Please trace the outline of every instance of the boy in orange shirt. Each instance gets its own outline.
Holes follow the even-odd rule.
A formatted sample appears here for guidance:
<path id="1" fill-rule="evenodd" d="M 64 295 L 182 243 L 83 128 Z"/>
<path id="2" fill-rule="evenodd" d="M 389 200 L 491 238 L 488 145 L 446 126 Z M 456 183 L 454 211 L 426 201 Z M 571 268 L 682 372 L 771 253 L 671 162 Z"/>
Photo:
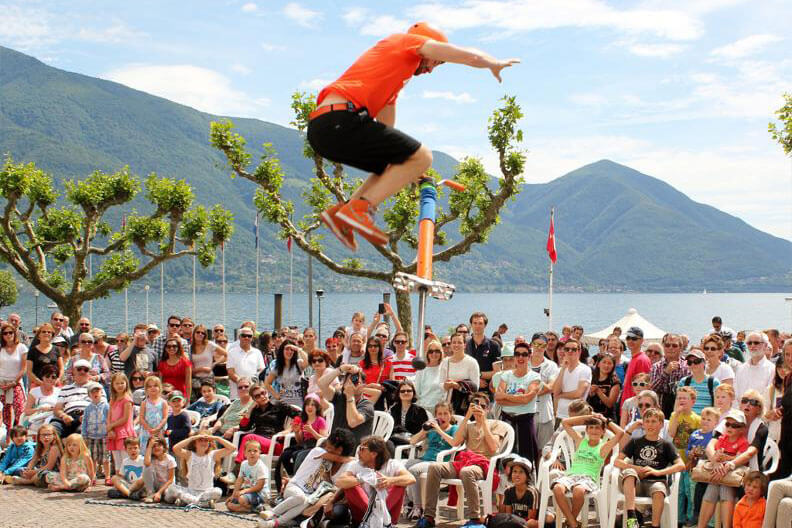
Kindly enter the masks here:
<path id="1" fill-rule="evenodd" d="M 759 471 L 751 471 L 744 476 L 743 484 L 745 495 L 737 504 L 734 511 L 733 528 L 761 528 L 765 514 L 766 502 L 764 496 L 767 486 L 767 477 Z"/>

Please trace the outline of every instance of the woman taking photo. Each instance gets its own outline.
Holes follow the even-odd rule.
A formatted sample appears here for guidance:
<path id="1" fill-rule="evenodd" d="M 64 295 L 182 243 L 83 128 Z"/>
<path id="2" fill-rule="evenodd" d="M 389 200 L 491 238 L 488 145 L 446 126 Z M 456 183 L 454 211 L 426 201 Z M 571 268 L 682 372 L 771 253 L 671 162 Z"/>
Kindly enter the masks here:
<path id="1" fill-rule="evenodd" d="M 587 401 L 591 405 L 594 412 L 601 414 L 607 418 L 615 419 L 617 415 L 615 411 L 621 388 L 621 384 L 615 373 L 615 363 L 613 357 L 606 352 L 601 352 L 598 356 L 598 360 L 593 370 L 592 383 Z"/>
<path id="2" fill-rule="evenodd" d="M 468 395 L 478 391 L 480 374 L 478 362 L 471 356 L 465 354 L 465 335 L 458 332 L 452 335 L 450 346 L 452 353 L 452 357 L 443 359 L 440 368 L 440 378 L 443 388 L 450 397 L 450 401 L 455 414 L 463 415 L 467 412 L 468 400 Z M 468 390 L 463 390 L 463 383 Z"/>
<path id="3" fill-rule="evenodd" d="M 391 407 L 390 412 L 394 420 L 394 426 L 391 439 L 395 445 L 402 445 L 408 442 L 410 436 L 419 433 L 423 424 L 426 423 L 429 418 L 427 411 L 422 407 L 416 404 L 417 400 L 416 389 L 412 382 L 408 380 L 402 380 L 398 386 L 398 401 Z"/>
<path id="4" fill-rule="evenodd" d="M 163 384 L 167 383 L 173 386 L 173 389 L 181 392 L 184 396 L 187 402 L 190 402 L 192 385 L 191 381 L 192 375 L 192 363 L 186 356 L 180 339 L 172 338 L 168 338 L 164 344 L 162 360 L 158 363 L 158 372 L 162 380 Z"/>
<path id="5" fill-rule="evenodd" d="M 290 432 L 295 434 L 294 444 L 283 450 L 276 466 L 275 475 L 276 490 L 281 491 L 282 485 L 281 469 L 285 470 L 288 476 L 293 476 L 295 469 L 295 462 L 302 457 L 300 453 L 304 451 L 307 452 L 314 448 L 319 440 L 327 436 L 329 427 L 322 415 L 318 395 L 310 394 L 305 398 L 301 415 L 294 418 L 291 424 Z"/>
<path id="6" fill-rule="evenodd" d="M 440 365 L 443 359 L 443 350 L 441 345 L 437 340 L 429 343 L 427 350 L 426 360 L 427 366 L 422 370 L 418 371 L 415 377 L 415 386 L 417 398 L 417 404 L 424 409 L 428 411 L 433 411 L 436 405 L 445 399 L 446 393 L 443 387 L 443 380 L 440 379 Z"/>
<path id="7" fill-rule="evenodd" d="M 44 366 L 50 364 L 56 366 L 58 373 L 58 379 L 63 379 L 64 363 L 59 351 L 51 342 L 54 335 L 54 329 L 49 323 L 45 323 L 37 328 L 35 335 L 35 339 L 39 342 L 29 349 L 26 362 L 27 368 L 28 381 L 31 387 L 36 387 L 41 385 L 41 380 L 42 370 Z"/>
<path id="8" fill-rule="evenodd" d="M 65 367 L 65 384 L 70 384 L 74 382 L 73 375 L 73 365 L 77 360 L 82 359 L 88 361 L 91 365 L 88 380 L 97 382 L 104 386 L 109 382 L 110 371 L 104 359 L 98 354 L 94 352 L 94 337 L 89 333 L 81 333 L 79 337 L 77 352 L 71 356 Z"/>
<path id="9" fill-rule="evenodd" d="M 295 341 L 286 338 L 277 349 L 275 362 L 271 367 L 264 383 L 266 389 L 274 400 L 287 404 L 301 407 L 303 402 L 301 378 L 304 365 L 299 357 L 300 351 Z"/>
<path id="10" fill-rule="evenodd" d="M 222 358 L 221 362 L 225 362 L 227 355 L 225 348 L 209 340 L 207 336 L 208 332 L 205 326 L 199 324 L 194 328 L 190 344 L 191 354 L 191 360 L 193 365 L 192 376 L 192 388 L 194 393 L 200 393 L 201 381 L 208 380 L 214 382 L 213 368 L 217 358 Z"/>
<path id="11" fill-rule="evenodd" d="M 25 394 L 21 382 L 26 370 L 27 362 L 27 347 L 19 342 L 17 330 L 11 324 L 5 323 L 0 326 L 0 368 L 0 397 L 2 397 L 3 411 L 3 422 L 6 426 L 6 430 L 10 431 L 21 419 L 25 405 Z"/>

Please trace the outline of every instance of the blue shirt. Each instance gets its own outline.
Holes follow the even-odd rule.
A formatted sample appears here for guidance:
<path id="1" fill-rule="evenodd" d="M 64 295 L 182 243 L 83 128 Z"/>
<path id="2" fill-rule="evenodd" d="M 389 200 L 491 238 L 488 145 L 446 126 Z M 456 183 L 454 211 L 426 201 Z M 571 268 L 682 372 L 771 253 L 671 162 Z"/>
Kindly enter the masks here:
<path id="1" fill-rule="evenodd" d="M 107 434 L 106 432 L 107 418 L 109 410 L 109 404 L 104 401 L 97 404 L 92 402 L 86 407 L 84 411 L 81 432 L 86 438 L 95 439 L 101 439 L 106 438 Z"/>
<path id="2" fill-rule="evenodd" d="M 35 444 L 30 441 L 24 442 L 21 446 L 17 446 L 12 440 L 0 464 L 0 472 L 9 475 L 13 475 L 25 468 L 33 457 L 35 449 Z"/>
<path id="3" fill-rule="evenodd" d="M 695 453 L 699 458 L 704 456 L 704 452 L 709 442 L 712 438 L 715 430 L 705 433 L 699 428 L 690 435 L 686 451 L 686 455 L 689 459 L 693 450 L 695 450 Z"/>
<path id="4" fill-rule="evenodd" d="M 422 460 L 435 462 L 439 452 L 450 448 L 451 447 L 443 437 L 436 430 L 430 430 L 427 435 L 427 447 L 421 458 Z M 458 428 L 458 424 L 453 424 L 446 432 L 449 436 L 453 437 Z"/>
<path id="5" fill-rule="evenodd" d="M 201 418 L 205 418 L 212 415 L 217 414 L 222 407 L 224 403 L 216 399 L 211 403 L 206 403 L 203 399 L 199 399 L 188 407 L 188 410 L 200 412 Z"/>
<path id="6" fill-rule="evenodd" d="M 702 383 L 698 383 L 691 377 L 689 386 L 695 389 L 697 393 L 696 400 L 692 408 L 692 411 L 700 415 L 703 409 L 707 407 L 712 407 L 714 404 L 713 398 L 710 394 L 707 378 L 706 377 Z M 716 387 L 720 386 L 720 381 L 713 377 L 713 396 Z M 678 387 L 685 386 L 685 377 L 678 383 Z"/>

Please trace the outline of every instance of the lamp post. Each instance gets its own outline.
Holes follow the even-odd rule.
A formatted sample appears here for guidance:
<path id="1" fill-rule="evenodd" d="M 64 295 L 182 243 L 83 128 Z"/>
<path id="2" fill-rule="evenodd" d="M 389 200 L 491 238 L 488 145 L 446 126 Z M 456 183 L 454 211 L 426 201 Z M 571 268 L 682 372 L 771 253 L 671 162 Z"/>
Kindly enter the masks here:
<path id="1" fill-rule="evenodd" d="M 150 287 L 147 283 L 144 287 L 145 295 L 145 305 L 146 323 L 148 324 L 150 323 L 149 314 L 149 293 Z"/>
<path id="2" fill-rule="evenodd" d="M 317 333 L 319 346 L 321 347 L 321 301 L 325 291 L 321 289 L 317 289 L 315 293 L 317 297 L 318 303 L 318 324 L 317 329 L 318 329 Z"/>
<path id="3" fill-rule="evenodd" d="M 38 309 L 38 303 L 40 292 L 37 290 L 34 291 L 35 303 L 35 326 L 38 327 L 38 314 L 39 316 Z"/>

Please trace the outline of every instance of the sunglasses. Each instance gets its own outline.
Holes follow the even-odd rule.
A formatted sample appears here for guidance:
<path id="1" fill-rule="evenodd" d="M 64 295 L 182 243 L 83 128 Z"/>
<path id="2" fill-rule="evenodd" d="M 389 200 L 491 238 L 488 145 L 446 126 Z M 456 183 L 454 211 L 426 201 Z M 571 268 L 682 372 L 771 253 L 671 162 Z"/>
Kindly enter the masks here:
<path id="1" fill-rule="evenodd" d="M 761 341 L 747 341 L 746 344 L 750 346 L 751 345 L 755 345 L 757 346 L 763 344 L 763 342 Z"/>
<path id="2" fill-rule="evenodd" d="M 143 381 L 145 378 L 141 376 L 134 376 L 130 379 L 133 381 Z"/>
<path id="3" fill-rule="evenodd" d="M 641 338 L 633 336 L 628 336 L 627 335 L 626 340 L 631 341 L 636 340 L 640 340 Z"/>
<path id="4" fill-rule="evenodd" d="M 168 323 L 168 326 L 172 328 L 175 328 L 181 326 L 180 323 Z"/>
<path id="5" fill-rule="evenodd" d="M 325 358 L 318 357 L 316 358 L 312 358 L 310 361 L 310 363 L 318 363 L 326 361 L 323 359 Z"/>
<path id="6" fill-rule="evenodd" d="M 662 346 L 669 348 L 680 348 L 680 344 L 676 343 L 667 343 Z"/>
<path id="7" fill-rule="evenodd" d="M 646 382 L 633 382 L 630 384 L 634 387 L 644 387 L 648 386 L 648 383 Z"/>
<path id="8" fill-rule="evenodd" d="M 404 389 L 399 391 L 400 394 L 409 394 L 413 393 L 413 390 L 409 389 Z"/>
<path id="9" fill-rule="evenodd" d="M 259 399 L 261 397 L 267 396 L 266 395 L 266 393 L 262 391 L 263 392 L 259 392 L 251 396 L 255 399 Z"/>
<path id="10" fill-rule="evenodd" d="M 725 424 L 726 427 L 731 428 L 738 429 L 744 427 L 744 424 L 736 422 L 731 422 L 727 421 Z"/>
<path id="11" fill-rule="evenodd" d="M 745 405 L 747 404 L 751 405 L 755 407 L 761 407 L 761 403 L 760 401 L 756 399 L 746 398 L 742 398 L 741 400 L 741 404 Z"/>
<path id="12" fill-rule="evenodd" d="M 178 349 L 178 345 L 174 344 L 169 344 L 164 346 L 165 349 Z"/>
<path id="13" fill-rule="evenodd" d="M 703 347 L 703 350 L 706 351 L 717 351 L 721 349 L 717 347 L 716 347 Z"/>
<path id="14" fill-rule="evenodd" d="M 86 340 L 82 340 L 81 339 L 80 344 L 94 344 L 94 342 L 92 341 Z"/>
<path id="15" fill-rule="evenodd" d="M 430 349 L 429 348 L 428 353 L 442 353 L 442 350 L 438 349 Z"/>
<path id="16" fill-rule="evenodd" d="M 530 345 L 534 348 L 540 349 L 548 347 L 546 346 L 548 345 L 544 342 L 535 342 Z"/>
<path id="17" fill-rule="evenodd" d="M 53 320 L 57 322 L 62 322 L 66 320 L 63 318 L 53 318 Z"/>
<path id="18" fill-rule="evenodd" d="M 375 337 L 379 339 L 387 339 L 388 337 L 387 335 L 379 334 L 375 335 Z"/>
<path id="19" fill-rule="evenodd" d="M 207 335 L 206 332 L 202 331 L 196 331 L 195 334 L 200 335 L 206 336 Z"/>
<path id="20" fill-rule="evenodd" d="M 514 352 L 514 357 L 528 357 L 531 355 L 528 353 L 518 352 Z"/>
<path id="21" fill-rule="evenodd" d="M 393 343 L 396 344 L 405 344 L 408 342 L 405 340 L 394 340 Z"/>
<path id="22" fill-rule="evenodd" d="M 79 367 L 75 369 L 77 370 L 75 371 L 79 372 L 86 373 L 90 371 L 90 369 L 85 367 Z"/>
<path id="23" fill-rule="evenodd" d="M 217 344 L 221 344 L 224 345 L 228 343 L 228 341 L 226 340 L 217 340 L 215 341 Z"/>
<path id="24" fill-rule="evenodd" d="M 236 387 L 240 390 L 245 390 L 249 389 L 250 386 L 248 385 L 239 385 Z"/>
<path id="25" fill-rule="evenodd" d="M 2 332 L 2 335 L 13 335 L 17 332 L 13 331 L 6 331 Z"/>
<path id="26" fill-rule="evenodd" d="M 688 366 L 689 365 L 698 365 L 704 363 L 704 360 L 703 360 L 699 358 L 694 358 L 692 359 L 687 359 Z"/>
<path id="27" fill-rule="evenodd" d="M 251 338 L 254 336 L 251 334 L 240 334 L 240 338 Z"/>
<path id="28" fill-rule="evenodd" d="M 380 348 L 380 345 L 378 344 L 373 343 L 368 345 L 368 348 Z"/>
<path id="29" fill-rule="evenodd" d="M 579 348 L 575 347 L 569 347 L 565 346 L 564 348 L 563 346 L 563 350 L 567 352 L 577 352 Z"/>
<path id="30" fill-rule="evenodd" d="M 448 346 L 450 346 L 450 342 L 443 342 L 442 345 L 443 347 Z"/>
<path id="31" fill-rule="evenodd" d="M 651 408 L 653 404 L 643 403 L 642 404 L 638 404 L 637 407 L 641 409 Z"/>

